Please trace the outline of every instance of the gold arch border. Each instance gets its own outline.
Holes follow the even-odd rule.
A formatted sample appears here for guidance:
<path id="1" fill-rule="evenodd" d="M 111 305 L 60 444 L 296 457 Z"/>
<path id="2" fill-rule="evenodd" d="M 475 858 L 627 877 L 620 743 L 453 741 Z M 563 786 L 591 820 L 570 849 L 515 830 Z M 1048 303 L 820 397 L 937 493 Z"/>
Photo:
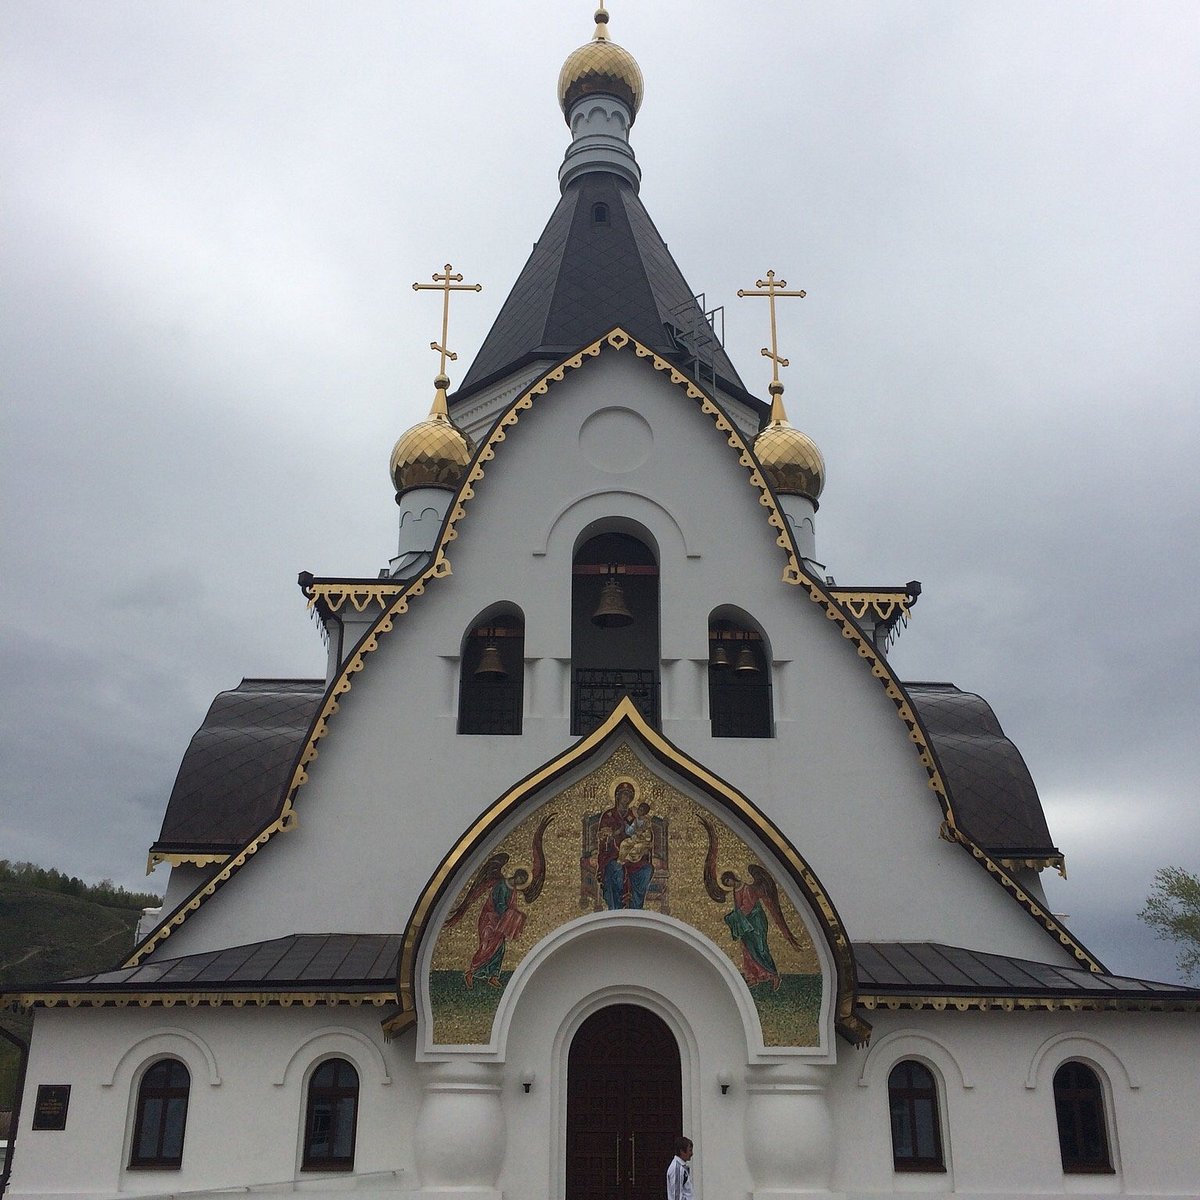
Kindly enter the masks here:
<path id="1" fill-rule="evenodd" d="M 597 729 L 517 783 L 490 805 L 467 829 L 428 880 L 407 922 L 399 954 L 397 990 L 401 1010 L 384 1021 L 384 1033 L 390 1040 L 416 1024 L 416 962 L 431 914 L 464 863 L 508 815 L 565 772 L 597 755 L 624 727 L 658 760 L 682 775 L 740 819 L 764 841 L 801 892 L 820 926 L 834 962 L 837 985 L 835 1028 L 856 1046 L 868 1043 L 872 1026 L 856 1014 L 856 971 L 852 946 L 830 897 L 807 862 L 771 820 L 742 793 L 684 753 L 650 725 L 626 695 Z"/>
<path id="2" fill-rule="evenodd" d="M 366 658 L 432 581 L 452 573 L 446 547 L 459 536 L 457 526 L 467 515 L 467 506 L 500 445 L 537 398 L 607 348 L 620 351 L 629 347 L 699 404 L 738 455 L 739 464 L 748 470 L 748 483 L 755 488 L 786 561 L 782 581 L 803 589 L 854 647 L 895 707 L 943 810 L 942 836 L 963 846 L 1028 913 L 1093 972 L 1103 972 L 1103 965 L 1043 908 L 1032 901 L 1014 879 L 956 823 L 949 794 L 931 741 L 900 681 L 849 612 L 820 583 L 805 572 L 785 517 L 751 450 L 721 406 L 680 369 L 617 327 L 553 367 L 510 405 L 480 445 L 468 473 L 448 511 L 430 566 L 394 597 L 352 651 L 328 689 L 298 758 L 279 815 L 189 896 L 132 953 L 123 965 L 134 967 L 234 875 L 276 833 L 296 827 L 295 797 L 309 778 L 308 768 L 318 756 L 317 743 L 327 734 L 329 721 L 339 710 L 340 701 L 352 688 L 353 677 L 364 669 Z"/>

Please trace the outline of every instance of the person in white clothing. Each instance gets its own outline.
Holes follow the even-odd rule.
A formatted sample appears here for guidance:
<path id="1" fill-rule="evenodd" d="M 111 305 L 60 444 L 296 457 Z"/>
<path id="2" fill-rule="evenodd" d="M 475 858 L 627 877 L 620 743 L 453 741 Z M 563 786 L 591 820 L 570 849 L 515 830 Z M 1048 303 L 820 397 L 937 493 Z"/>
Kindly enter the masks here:
<path id="1" fill-rule="evenodd" d="M 693 1154 L 693 1142 L 685 1137 L 680 1137 L 676 1143 L 676 1153 L 667 1170 L 666 1179 L 667 1184 L 666 1200 L 693 1200 L 692 1168 L 690 1164 Z"/>

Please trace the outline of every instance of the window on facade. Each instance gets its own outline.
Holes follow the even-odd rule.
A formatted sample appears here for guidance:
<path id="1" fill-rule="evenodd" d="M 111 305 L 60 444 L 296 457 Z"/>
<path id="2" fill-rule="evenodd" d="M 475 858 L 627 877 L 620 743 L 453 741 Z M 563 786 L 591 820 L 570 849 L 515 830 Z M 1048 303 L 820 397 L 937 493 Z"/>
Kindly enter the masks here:
<path id="1" fill-rule="evenodd" d="M 583 543 L 574 556 L 572 598 L 572 734 L 589 734 L 607 718 L 622 698 L 627 695 L 650 725 L 659 726 L 659 569 L 651 549 L 635 536 L 614 532 L 594 536 Z"/>
<path id="2" fill-rule="evenodd" d="M 596 203 L 593 207 L 592 214 L 594 223 L 599 224 L 609 224 L 609 210 L 607 204 L 603 203 Z"/>
<path id="3" fill-rule="evenodd" d="M 348 1171 L 353 1170 L 359 1085 L 358 1073 L 345 1059 L 335 1058 L 321 1063 L 311 1075 L 308 1090 L 302 1165 L 302 1170 Z"/>
<path id="4" fill-rule="evenodd" d="M 458 731 L 462 734 L 520 735 L 522 728 L 524 657 L 524 625 L 522 616 L 515 613 L 501 613 L 473 627 L 465 638 L 461 658 Z"/>
<path id="5" fill-rule="evenodd" d="M 1064 1064 L 1054 1073 L 1053 1088 L 1063 1170 L 1067 1173 L 1112 1173 L 1113 1169 L 1108 1145 L 1102 1088 L 1096 1073 L 1084 1063 L 1073 1061 Z"/>
<path id="6" fill-rule="evenodd" d="M 130 1168 L 179 1169 L 181 1165 L 191 1076 L 184 1064 L 174 1059 L 164 1059 L 154 1064 L 143 1074 L 138 1092 L 130 1161 Z"/>
<path id="7" fill-rule="evenodd" d="M 895 1171 L 940 1172 L 945 1171 L 936 1083 L 930 1070 L 920 1063 L 909 1060 L 897 1064 L 890 1073 L 888 1083 L 894 1165 Z"/>
<path id="8" fill-rule="evenodd" d="M 773 737 L 772 693 L 770 664 L 761 633 L 741 622 L 714 617 L 709 622 L 709 707 L 713 737 Z"/>

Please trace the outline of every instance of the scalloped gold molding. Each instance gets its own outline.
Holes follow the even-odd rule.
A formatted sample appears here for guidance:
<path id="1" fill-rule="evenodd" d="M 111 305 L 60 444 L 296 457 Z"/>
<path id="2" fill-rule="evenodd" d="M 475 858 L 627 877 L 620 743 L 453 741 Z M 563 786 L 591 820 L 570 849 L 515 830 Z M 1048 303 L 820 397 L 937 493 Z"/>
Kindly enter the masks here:
<path id="1" fill-rule="evenodd" d="M 1100 973 L 1104 967 L 1046 911 L 1033 903 L 1015 881 L 956 824 L 950 798 L 933 745 L 901 682 L 849 612 L 836 602 L 826 587 L 803 570 L 787 521 L 748 444 L 717 402 L 683 371 L 617 327 L 553 367 L 510 405 L 481 443 L 467 475 L 449 509 L 430 566 L 393 597 L 332 680 L 297 761 L 279 816 L 261 831 L 210 880 L 200 887 L 133 951 L 124 966 L 135 966 L 248 861 L 275 834 L 296 826 L 294 807 L 297 792 L 309 779 L 308 769 L 318 756 L 318 744 L 366 660 L 413 602 L 423 596 L 429 583 L 452 573 L 447 548 L 458 535 L 458 526 L 467 516 L 467 506 L 501 444 L 535 400 L 575 370 L 608 349 L 622 351 L 631 347 L 638 358 L 648 359 L 655 370 L 663 373 L 710 417 L 747 471 L 749 484 L 756 489 L 785 560 L 782 582 L 803 589 L 852 646 L 893 703 L 943 811 L 942 836 L 964 846 L 1040 924 L 1092 970 Z"/>

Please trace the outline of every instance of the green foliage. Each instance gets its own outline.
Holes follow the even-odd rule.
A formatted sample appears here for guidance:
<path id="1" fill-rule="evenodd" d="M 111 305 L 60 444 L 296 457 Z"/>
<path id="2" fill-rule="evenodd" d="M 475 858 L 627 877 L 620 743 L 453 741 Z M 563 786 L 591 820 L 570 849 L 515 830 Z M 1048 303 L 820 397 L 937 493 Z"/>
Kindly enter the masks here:
<path id="1" fill-rule="evenodd" d="M 132 892 L 114 885 L 108 878 L 94 885 L 86 884 L 77 877 L 66 875 L 53 868 L 44 868 L 28 862 L 12 862 L 0 858 L 0 883 L 16 883 L 66 895 L 80 897 L 105 906 L 125 909 L 155 907 L 162 901 L 155 893 Z"/>
<path id="2" fill-rule="evenodd" d="M 1166 867 L 1156 872 L 1154 886 L 1139 917 L 1154 929 L 1158 937 L 1179 943 L 1178 967 L 1188 979 L 1200 972 L 1200 877 L 1180 868 Z"/>
<path id="3" fill-rule="evenodd" d="M 34 985 L 109 970 L 120 964 L 133 946 L 136 927 L 143 908 L 159 906 L 161 898 L 152 893 L 135 893 L 116 886 L 108 879 L 94 886 L 52 869 L 0 860 L 0 992 L 20 990 Z M 12 1107 L 19 1056 L 8 1041 L 0 1037 L 0 1111 Z M 32 1021 L 30 1014 L 0 1010 L 0 1026 L 28 1043 Z"/>

